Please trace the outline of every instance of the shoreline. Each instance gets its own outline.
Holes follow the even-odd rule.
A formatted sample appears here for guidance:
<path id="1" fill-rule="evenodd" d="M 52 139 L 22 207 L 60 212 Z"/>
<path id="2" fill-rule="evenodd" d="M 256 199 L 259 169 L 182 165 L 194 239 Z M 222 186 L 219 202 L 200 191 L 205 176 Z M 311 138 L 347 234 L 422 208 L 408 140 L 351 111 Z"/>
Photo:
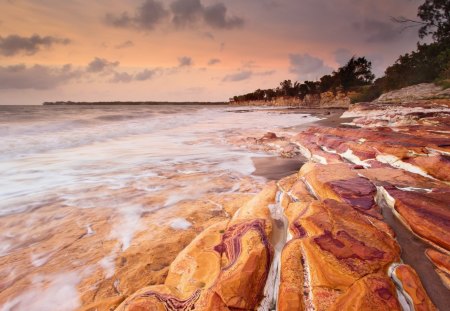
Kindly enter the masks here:
<path id="1" fill-rule="evenodd" d="M 286 158 L 279 155 L 267 157 L 251 157 L 256 170 L 251 174 L 254 176 L 263 177 L 270 181 L 275 180 L 279 180 L 290 175 L 297 173 L 300 169 L 308 160 L 302 156 L 297 156 L 290 158 Z M 323 109 L 312 109 L 290 108 L 288 109 L 298 109 L 302 112 L 309 113 L 313 116 L 318 117 L 326 117 L 324 118 L 310 123 L 302 124 L 289 128 L 290 130 L 299 131 L 315 126 L 332 127 L 338 127 L 353 118 L 339 118 L 347 109 Z M 316 110 L 324 110 L 319 112 Z"/>

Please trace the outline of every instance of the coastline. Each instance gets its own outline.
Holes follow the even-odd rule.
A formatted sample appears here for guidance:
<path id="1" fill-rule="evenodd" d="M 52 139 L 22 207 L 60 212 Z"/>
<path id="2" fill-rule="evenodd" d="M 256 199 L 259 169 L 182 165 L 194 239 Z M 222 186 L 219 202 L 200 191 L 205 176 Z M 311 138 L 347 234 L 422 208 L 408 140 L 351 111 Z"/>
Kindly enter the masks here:
<path id="1" fill-rule="evenodd" d="M 189 251 L 202 253 L 217 249 L 217 245 L 205 245 L 207 240 L 216 236 L 230 263 L 222 269 L 219 256 L 217 273 L 209 275 L 199 263 L 200 259 L 180 254 L 163 287 L 146 287 L 145 292 L 170 292 L 174 277 L 183 273 L 192 273 L 208 278 L 209 288 L 197 288 L 199 295 L 188 306 L 195 306 L 203 310 L 218 308 L 237 308 L 265 310 L 268 306 L 282 310 L 300 310 L 307 306 L 345 310 L 350 307 L 365 310 L 370 306 L 379 306 L 381 310 L 397 310 L 422 307 L 426 310 L 442 309 L 450 303 L 450 297 L 446 296 L 445 261 L 448 256 L 448 225 L 445 221 L 450 215 L 444 211 L 450 189 L 447 184 L 450 176 L 440 173 L 448 168 L 448 146 L 446 118 L 441 113 L 450 113 L 438 103 L 420 103 L 431 112 L 417 118 L 408 105 L 399 107 L 385 106 L 381 109 L 378 103 L 356 106 L 345 113 L 352 118 L 340 118 L 342 112 L 319 111 L 319 115 L 327 117 L 318 121 L 268 132 L 258 137 L 244 136 L 231 142 L 235 145 L 270 152 L 279 156 L 252 159 L 255 169 L 252 175 L 265 177 L 268 182 L 263 190 L 231 215 L 228 225 L 217 236 L 208 229 L 188 246 Z M 125 310 L 141 304 L 142 298 L 132 295 L 117 310 Z M 414 160 L 414 165 L 396 165 L 402 148 L 406 150 L 403 161 Z M 153 305 L 165 305 L 177 295 L 156 302 L 151 299 L 143 299 Z M 230 237 L 239 250 L 225 248 Z M 192 296 L 193 288 L 184 290 L 181 297 Z M 256 223 L 272 223 L 266 230 L 262 225 L 254 227 Z M 426 148 L 428 152 L 424 155 L 412 151 Z M 189 284 L 199 277 L 192 275 Z M 260 283 L 253 282 L 264 275 Z M 215 300 L 210 300 L 211 295 L 218 295 Z M 279 109 L 276 113 L 290 113 Z M 186 261 L 186 265 L 178 265 L 180 261 Z M 189 267 L 197 265 L 193 272 Z M 397 159 L 392 164 L 388 159 Z"/>
<path id="2" fill-rule="evenodd" d="M 251 175 L 265 177 L 268 181 L 279 180 L 287 176 L 297 173 L 303 165 L 307 162 L 306 158 L 300 155 L 290 158 L 282 157 L 283 156 L 279 155 L 268 157 L 253 157 L 252 160 L 256 170 Z M 291 108 L 274 109 L 284 113 L 292 113 L 293 110 L 296 113 L 303 113 L 310 114 L 321 119 L 310 123 L 297 125 L 289 128 L 289 130 L 296 131 L 300 131 L 314 126 L 333 127 L 338 127 L 354 118 L 341 118 L 342 114 L 348 109 L 339 108 L 333 109 L 321 108 L 317 109 Z"/>

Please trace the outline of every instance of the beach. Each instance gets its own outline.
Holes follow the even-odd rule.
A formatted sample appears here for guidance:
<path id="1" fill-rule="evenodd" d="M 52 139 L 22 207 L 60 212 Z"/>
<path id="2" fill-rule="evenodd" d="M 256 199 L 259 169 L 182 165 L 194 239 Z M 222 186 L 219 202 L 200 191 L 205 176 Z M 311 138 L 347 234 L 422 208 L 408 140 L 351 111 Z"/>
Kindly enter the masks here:
<path id="1" fill-rule="evenodd" d="M 187 107 L 166 106 L 162 107 L 76 107 L 58 106 L 32 107 L 2 107 L 1 133 L 3 140 L 0 163 L 2 170 L 0 197 L 1 258 L 0 263 L 1 288 L 0 303 L 6 311 L 13 306 L 30 310 L 39 310 L 57 303 L 64 306 L 59 310 L 71 310 L 109 299 L 111 306 L 145 285 L 158 284 L 163 282 L 170 264 L 178 253 L 199 233 L 210 225 L 226 219 L 244 202 L 260 191 L 267 180 L 278 179 L 297 171 L 303 160 L 280 158 L 275 151 L 253 150 L 232 143 L 232 138 L 252 136 L 258 137 L 270 130 L 282 133 L 289 133 L 320 119 L 300 110 L 252 108 L 243 113 L 236 108 L 191 106 Z"/>

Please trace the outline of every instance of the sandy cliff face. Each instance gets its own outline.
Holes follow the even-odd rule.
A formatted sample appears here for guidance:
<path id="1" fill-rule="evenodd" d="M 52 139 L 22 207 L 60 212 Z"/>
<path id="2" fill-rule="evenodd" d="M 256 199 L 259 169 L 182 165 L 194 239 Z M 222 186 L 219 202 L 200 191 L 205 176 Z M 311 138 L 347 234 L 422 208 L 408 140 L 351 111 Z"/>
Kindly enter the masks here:
<path id="1" fill-rule="evenodd" d="M 311 94 L 307 95 L 303 100 L 293 97 L 282 97 L 269 101 L 252 101 L 236 102 L 232 102 L 231 105 L 236 106 L 282 106 L 286 107 L 289 106 L 293 107 L 314 108 L 347 108 L 350 106 L 351 102 L 350 98 L 343 93 L 334 94 L 331 92 L 327 92 L 319 94 Z"/>

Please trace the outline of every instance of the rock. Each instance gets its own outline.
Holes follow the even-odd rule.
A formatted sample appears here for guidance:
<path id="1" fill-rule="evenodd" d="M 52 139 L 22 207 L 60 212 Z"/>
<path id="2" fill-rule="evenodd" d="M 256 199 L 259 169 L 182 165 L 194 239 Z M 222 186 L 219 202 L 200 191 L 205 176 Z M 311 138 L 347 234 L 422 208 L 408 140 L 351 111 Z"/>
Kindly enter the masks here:
<path id="1" fill-rule="evenodd" d="M 269 140 L 276 139 L 278 138 L 276 134 L 272 132 L 268 132 L 260 139 L 265 140 Z"/>
<path id="2" fill-rule="evenodd" d="M 445 90 L 441 87 L 431 83 L 424 83 L 410 86 L 397 90 L 391 91 L 380 96 L 375 102 L 410 102 L 415 100 L 426 99 L 446 98 L 450 98 L 450 89 Z"/>
<path id="3" fill-rule="evenodd" d="M 428 242 L 448 250 L 450 249 L 450 211 L 448 203 L 449 197 L 449 193 L 440 193 L 438 192 L 424 193 L 412 191 L 405 191 L 390 188 L 383 190 L 382 194 L 386 202 L 393 210 L 396 215 L 403 221 L 406 226 L 423 239 Z"/>
<path id="4" fill-rule="evenodd" d="M 426 255 L 431 262 L 435 265 L 436 269 L 436 271 L 441 279 L 444 285 L 450 290 L 450 255 L 439 252 L 433 249 L 427 249 L 426 251 Z"/>
<path id="5" fill-rule="evenodd" d="M 272 224 L 268 205 L 274 203 L 275 199 L 276 187 L 275 183 L 270 183 L 263 191 L 241 207 L 234 215 L 231 220 L 215 224 L 209 227 L 194 239 L 177 257 L 171 264 L 164 285 L 158 285 L 142 288 L 128 298 L 119 306 L 116 310 L 192 310 L 222 310 L 243 309 L 256 309 L 263 297 L 263 290 L 266 283 L 273 256 L 273 248 L 270 242 Z"/>
<path id="6" fill-rule="evenodd" d="M 172 302 L 176 305 L 185 307 L 194 306 L 202 291 L 211 287 L 216 280 L 220 272 L 221 262 L 221 254 L 214 249 L 221 241 L 223 232 L 227 226 L 228 220 L 211 226 L 205 230 L 198 236 L 180 253 L 170 266 L 168 275 L 164 284 L 142 288 L 123 302 L 116 310 L 170 310 Z"/>
<path id="7" fill-rule="evenodd" d="M 303 295 L 304 289 L 304 271 L 302 263 L 303 257 L 302 259 L 301 240 L 295 239 L 288 242 L 282 250 L 281 265 L 282 269 L 281 271 L 279 292 L 278 299 L 278 310 L 280 311 L 301 310 L 305 310 Z"/>
<path id="8" fill-rule="evenodd" d="M 398 301 L 394 286 L 389 278 L 381 273 L 379 274 L 371 274 L 362 278 L 357 281 L 340 296 L 328 310 L 330 311 L 349 310 L 385 311 L 396 310 L 403 310 Z"/>
<path id="9" fill-rule="evenodd" d="M 400 264 L 391 266 L 389 273 L 391 277 L 394 281 L 399 289 L 400 293 L 403 295 L 409 306 L 412 306 L 414 310 L 426 311 L 430 311 L 437 310 L 431 301 L 422 285 L 420 280 L 416 272 L 409 265 Z"/>
<path id="10" fill-rule="evenodd" d="M 358 176 L 357 172 L 353 171 L 349 165 L 343 163 L 326 165 L 308 163 L 301 168 L 300 174 L 308 188 L 312 189 L 313 193 L 320 199 L 334 199 L 340 202 L 345 202 L 349 204 L 359 211 L 365 214 L 376 218 L 381 219 L 380 209 L 375 203 L 374 199 L 376 192 L 376 187 L 366 179 Z"/>

